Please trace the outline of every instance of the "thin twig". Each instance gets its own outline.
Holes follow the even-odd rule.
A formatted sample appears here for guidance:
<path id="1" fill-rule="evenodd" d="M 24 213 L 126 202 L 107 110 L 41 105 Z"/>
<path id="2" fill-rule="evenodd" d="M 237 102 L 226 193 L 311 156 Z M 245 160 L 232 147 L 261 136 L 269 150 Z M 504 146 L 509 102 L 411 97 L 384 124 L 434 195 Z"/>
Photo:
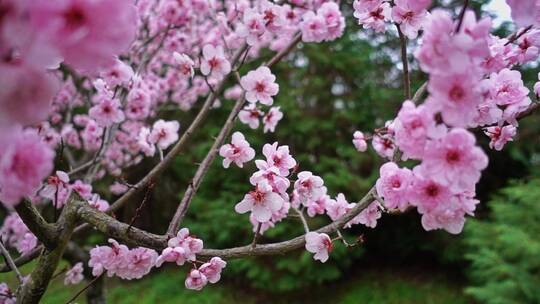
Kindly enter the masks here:
<path id="1" fill-rule="evenodd" d="M 262 223 L 258 223 L 251 245 L 251 248 L 254 249 L 256 248 L 256 246 L 258 239 L 260 235 L 260 231 L 262 227 Z"/>
<path id="2" fill-rule="evenodd" d="M 305 233 L 308 233 L 310 230 L 307 222 L 302 211 L 301 211 L 296 208 L 292 208 L 298 215 L 303 225 L 303 226 Z"/>
<path id="3" fill-rule="evenodd" d="M 456 32 L 457 34 L 460 30 L 463 23 L 463 20 L 467 9 L 469 4 L 469 0 L 465 0 L 464 3 L 464 4 L 458 18 L 458 23 L 456 28 Z"/>
<path id="4" fill-rule="evenodd" d="M 5 259 L 7 264 L 8 264 L 12 271 L 14 271 L 19 282 L 21 284 L 23 283 L 24 279 L 22 275 L 16 265 L 7 249 L 5 247 L 2 240 L 0 238 L 0 249 Z"/>
<path id="5" fill-rule="evenodd" d="M 78 295 L 79 296 L 90 287 L 93 283 L 99 279 L 102 275 L 100 275 L 96 277 L 91 281 L 83 288 L 78 292 L 71 298 L 65 303 L 68 304 L 73 302 L 73 301 L 77 299 Z"/>
<path id="6" fill-rule="evenodd" d="M 138 208 L 136 210 L 134 215 L 131 220 L 128 228 L 126 232 L 128 234 L 135 221 L 139 216 L 142 209 L 145 205 L 145 204 L 148 200 L 149 195 L 152 191 L 155 186 L 155 183 L 150 183 L 142 201 Z"/>
<path id="7" fill-rule="evenodd" d="M 407 100 L 411 99 L 411 83 L 410 78 L 409 67 L 407 57 L 407 39 L 403 33 L 399 24 L 395 23 L 398 33 L 400 40 L 401 51 L 401 55 L 403 70 L 403 79 L 404 93 Z"/>
<path id="8" fill-rule="evenodd" d="M 510 36 L 509 40 L 505 43 L 505 47 L 506 46 L 514 42 L 524 35 L 525 34 L 531 29 L 532 29 L 533 25 L 530 25 L 518 33 L 514 33 L 514 34 Z"/>

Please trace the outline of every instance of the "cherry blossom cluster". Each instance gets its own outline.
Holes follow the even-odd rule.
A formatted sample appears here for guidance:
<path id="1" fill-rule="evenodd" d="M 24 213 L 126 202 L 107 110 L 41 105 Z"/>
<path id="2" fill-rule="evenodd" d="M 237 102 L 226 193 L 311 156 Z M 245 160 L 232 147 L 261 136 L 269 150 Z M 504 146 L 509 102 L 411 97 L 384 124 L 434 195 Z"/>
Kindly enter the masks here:
<path id="1" fill-rule="evenodd" d="M 393 1 L 377 0 L 355 0 L 353 4 L 354 11 L 354 15 L 358 20 L 358 24 L 362 25 L 367 29 L 372 29 L 377 32 L 384 32 L 388 24 L 392 22 L 398 25 L 405 36 L 411 39 L 415 39 L 422 28 L 428 16 L 427 8 L 431 5 L 432 0 L 397 0 Z"/>
<path id="2" fill-rule="evenodd" d="M 4 220 L 2 227 L 0 229 L 0 233 L 2 241 L 5 245 L 16 249 L 19 253 L 23 255 L 28 253 L 38 245 L 38 239 L 30 231 L 19 216 L 18 214 L 14 213 L 10 213 Z"/>

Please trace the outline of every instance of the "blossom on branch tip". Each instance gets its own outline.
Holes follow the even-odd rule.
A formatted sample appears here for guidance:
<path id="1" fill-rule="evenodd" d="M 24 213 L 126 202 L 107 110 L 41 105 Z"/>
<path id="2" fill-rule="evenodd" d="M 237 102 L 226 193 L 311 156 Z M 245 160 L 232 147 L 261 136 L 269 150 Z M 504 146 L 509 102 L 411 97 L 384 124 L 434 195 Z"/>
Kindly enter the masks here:
<path id="1" fill-rule="evenodd" d="M 318 260 L 323 263 L 327 261 L 329 257 L 329 253 L 333 250 L 333 246 L 332 241 L 328 235 L 324 233 L 308 232 L 305 236 L 306 243 L 305 247 L 308 252 L 314 253 L 313 260 Z"/>
<path id="2" fill-rule="evenodd" d="M 258 222 L 263 223 L 270 220 L 273 212 L 280 210 L 285 202 L 279 194 L 273 192 L 271 186 L 264 180 L 255 186 L 255 189 L 246 194 L 243 200 L 235 205 L 235 211 L 242 214 L 250 211 Z"/>
<path id="3" fill-rule="evenodd" d="M 255 156 L 255 152 L 253 148 L 251 148 L 249 142 L 246 141 L 244 135 L 239 132 L 235 132 L 232 136 L 231 143 L 222 146 L 219 151 L 219 155 L 223 157 L 223 167 L 228 168 L 233 161 L 238 167 L 242 168 L 244 163 L 252 160 Z"/>
<path id="4" fill-rule="evenodd" d="M 272 96 L 276 96 L 279 91 L 279 85 L 275 82 L 276 78 L 275 75 L 273 75 L 268 67 L 263 66 L 249 72 L 241 78 L 240 83 L 242 87 L 246 92 L 246 100 L 252 103 L 259 102 L 265 105 L 273 105 L 273 100 Z"/>
<path id="5" fill-rule="evenodd" d="M 231 66 L 230 62 L 226 59 L 223 48 L 222 46 L 215 46 L 208 44 L 204 46 L 202 51 L 203 55 L 201 59 L 200 69 L 202 74 L 206 76 L 212 76 L 218 78 L 220 78 L 228 74 L 231 70 Z"/>

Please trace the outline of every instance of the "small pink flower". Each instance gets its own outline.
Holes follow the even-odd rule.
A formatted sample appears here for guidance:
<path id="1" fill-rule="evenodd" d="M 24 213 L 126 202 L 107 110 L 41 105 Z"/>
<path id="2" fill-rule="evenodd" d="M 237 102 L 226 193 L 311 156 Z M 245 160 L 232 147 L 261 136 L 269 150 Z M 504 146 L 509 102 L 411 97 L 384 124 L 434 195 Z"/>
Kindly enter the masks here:
<path id="1" fill-rule="evenodd" d="M 141 151 L 143 153 L 147 156 L 152 156 L 156 153 L 156 148 L 154 143 L 150 141 L 150 135 L 151 131 L 148 127 L 145 127 L 141 128 L 137 137 L 137 145 L 138 147 Z"/>
<path id="2" fill-rule="evenodd" d="M 410 197 L 411 204 L 417 207 L 419 213 L 423 214 L 431 212 L 436 209 L 439 205 L 446 204 L 451 200 L 453 195 L 450 189 L 446 186 L 433 180 L 435 179 L 424 177 L 423 173 L 418 172 L 422 170 L 417 170 L 416 169 L 413 182 L 411 186 Z"/>
<path id="3" fill-rule="evenodd" d="M 410 185 L 412 181 L 412 172 L 406 168 L 399 168 L 394 162 L 389 162 L 380 167 L 380 178 L 377 180 L 376 185 L 377 194 L 384 198 L 385 207 L 393 209 L 394 208 L 398 208 L 403 212 L 408 206 L 408 194 Z"/>
<path id="4" fill-rule="evenodd" d="M 116 195 L 120 195 L 128 191 L 129 189 L 127 185 L 118 182 L 114 182 L 109 188 L 112 194 Z"/>
<path id="5" fill-rule="evenodd" d="M 327 201 L 326 208 L 327 213 L 328 215 L 332 220 L 333 221 L 337 220 L 343 216 L 351 209 L 354 207 L 354 203 L 350 203 L 346 200 L 345 196 L 341 193 L 339 193 L 336 198 L 335 200 L 331 200 Z"/>
<path id="6" fill-rule="evenodd" d="M 70 187 L 71 189 L 76 191 L 83 199 L 89 199 L 91 198 L 92 190 L 92 185 L 84 183 L 84 182 L 80 180 L 76 180 Z"/>
<path id="7" fill-rule="evenodd" d="M 342 36 L 345 26 L 345 19 L 342 15 L 340 10 L 338 4 L 334 2 L 324 2 L 321 6 L 317 11 L 317 15 L 322 16 L 325 21 L 326 25 L 326 31 L 327 31 L 325 39 L 327 41 L 331 41 L 336 39 Z"/>
<path id="8" fill-rule="evenodd" d="M 395 150 L 395 145 L 392 140 L 388 136 L 384 136 L 374 135 L 372 140 L 372 144 L 374 149 L 377 153 L 379 155 L 382 157 L 390 159 L 393 157 Z"/>
<path id="9" fill-rule="evenodd" d="M 83 273 L 83 266 L 82 262 L 78 262 L 70 269 L 66 272 L 64 282 L 65 285 L 73 284 L 77 284 L 81 282 L 84 278 Z"/>
<path id="10" fill-rule="evenodd" d="M 176 121 L 165 121 L 160 119 L 153 124 L 152 130 L 148 136 L 149 142 L 155 144 L 162 150 L 166 149 L 178 140 L 178 131 L 181 125 Z"/>
<path id="11" fill-rule="evenodd" d="M 272 96 L 276 96 L 279 90 L 279 85 L 275 82 L 276 78 L 271 72 L 268 67 L 263 66 L 249 72 L 241 78 L 240 83 L 244 90 L 246 90 L 246 100 L 250 102 L 254 103 L 258 101 L 262 104 L 267 105 L 272 105 L 273 101 Z"/>
<path id="12" fill-rule="evenodd" d="M 324 182 L 322 178 L 318 176 L 313 175 L 312 172 L 307 171 L 303 171 L 297 174 L 298 178 L 294 184 L 294 188 L 296 192 L 299 196 L 300 201 L 303 203 L 310 200 L 314 200 L 318 198 L 322 195 L 326 194 L 326 189 L 324 186 Z"/>
<path id="13" fill-rule="evenodd" d="M 274 142 L 272 145 L 268 144 L 264 145 L 262 150 L 263 154 L 266 158 L 266 164 L 257 164 L 258 168 L 259 167 L 274 167 L 278 168 L 281 175 L 285 176 L 289 175 L 289 170 L 293 169 L 297 164 L 296 160 L 290 155 L 289 147 L 287 145 L 279 146 L 277 142 Z M 256 161 L 256 163 L 259 163 L 263 161 Z"/>
<path id="14" fill-rule="evenodd" d="M 206 276 L 203 273 L 196 269 L 192 269 L 188 275 L 188 276 L 185 281 L 185 287 L 189 289 L 196 290 L 201 290 L 207 284 L 208 280 Z"/>
<path id="15" fill-rule="evenodd" d="M 212 76 L 218 78 L 222 77 L 226 75 L 231 71 L 231 67 L 230 63 L 226 58 L 222 47 L 220 46 L 215 47 L 210 44 L 208 44 L 203 47 L 203 57 L 201 60 L 201 66 L 200 64 L 201 73 L 206 76 Z"/>
<path id="16" fill-rule="evenodd" d="M 268 112 L 263 118 L 263 122 L 264 126 L 263 131 L 265 133 L 270 132 L 274 132 L 277 125 L 279 121 L 283 118 L 283 114 L 280 110 L 280 107 L 272 107 Z"/>
<path id="17" fill-rule="evenodd" d="M 329 257 L 329 253 L 333 250 L 333 246 L 332 242 L 330 238 L 327 234 L 314 232 L 308 232 L 305 236 L 306 244 L 305 246 L 306 250 L 314 254 L 313 258 L 322 262 L 323 263 L 327 261 Z"/>
<path id="18" fill-rule="evenodd" d="M 105 81 L 110 88 L 114 88 L 119 85 L 123 86 L 127 86 L 134 75 L 133 69 L 128 65 L 122 61 L 116 59 L 114 65 L 108 68 L 103 70 L 100 75 Z"/>
<path id="19" fill-rule="evenodd" d="M 257 108 L 256 104 L 252 103 L 251 103 L 244 107 L 244 109 L 240 111 L 238 116 L 240 121 L 245 124 L 246 124 L 252 129 L 257 129 L 260 123 L 259 118 L 263 116 L 265 114 Z"/>
<path id="20" fill-rule="evenodd" d="M 139 279 L 150 272 L 151 269 L 155 266 L 158 256 L 157 252 L 151 249 L 142 247 L 137 247 L 129 251 L 127 257 L 127 266 L 121 269 L 116 274 L 121 278 L 129 280 L 134 279 Z"/>
<path id="21" fill-rule="evenodd" d="M 105 200 L 101 199 L 99 195 L 95 194 L 94 195 L 88 202 L 90 206 L 100 211 L 104 212 L 108 210 L 110 206 L 108 202 Z"/>
<path id="22" fill-rule="evenodd" d="M 512 125 L 507 125 L 503 127 L 496 126 L 490 127 L 485 129 L 484 133 L 489 136 L 491 140 L 489 144 L 490 148 L 498 151 L 502 150 L 505 144 L 510 141 L 513 141 L 513 137 L 516 135 L 517 131 L 516 127 Z"/>
<path id="23" fill-rule="evenodd" d="M 290 186 L 290 181 L 286 177 L 282 176 L 278 168 L 274 166 L 270 166 L 265 162 L 260 160 L 256 160 L 256 165 L 259 170 L 253 174 L 250 178 L 250 183 L 255 186 L 263 181 L 265 181 L 271 186 L 273 191 L 279 194 L 284 194 Z"/>
<path id="24" fill-rule="evenodd" d="M 401 29 L 406 36 L 410 39 L 414 39 L 418 36 L 418 32 L 421 28 L 428 14 L 425 9 L 419 9 L 414 5 L 410 5 L 416 1 L 404 0 L 394 0 L 395 5 L 392 9 L 392 17 L 393 21 L 399 24 Z"/>
<path id="25" fill-rule="evenodd" d="M 218 257 L 213 257 L 210 261 L 200 266 L 198 270 L 201 273 L 207 278 L 208 282 L 212 283 L 212 284 L 217 282 L 219 281 L 221 277 L 221 273 L 222 269 L 226 267 L 227 263 L 220 258 Z"/>
<path id="26" fill-rule="evenodd" d="M 238 167 L 243 168 L 243 163 L 250 161 L 254 158 L 255 154 L 254 149 L 250 147 L 249 142 L 246 141 L 244 135 L 239 132 L 235 132 L 232 136 L 231 143 L 222 146 L 219 152 L 220 156 L 224 157 L 223 164 L 224 168 L 228 168 L 233 161 Z"/>
<path id="27" fill-rule="evenodd" d="M 273 192 L 271 186 L 265 181 L 263 181 L 257 185 L 254 190 L 245 195 L 244 199 L 235 206 L 235 211 L 242 214 L 251 211 L 257 221 L 261 222 L 261 223 L 269 221 L 273 213 L 281 209 L 284 203 L 283 197 Z"/>
<path id="28" fill-rule="evenodd" d="M 306 202 L 307 208 L 307 212 L 308 216 L 313 217 L 317 215 L 318 214 L 323 214 L 327 211 L 327 206 L 331 200 L 331 198 L 327 195 L 323 195 L 318 198 L 314 200 Z"/>
<path id="29" fill-rule="evenodd" d="M 386 28 L 386 21 L 390 20 L 391 15 L 391 11 L 390 4 L 381 0 L 371 0 L 367 1 L 359 0 L 355 0 L 353 3 L 354 11 L 354 15 L 358 20 L 358 24 L 363 25 L 367 29 L 372 29 L 378 32 L 384 32 Z"/>
<path id="30" fill-rule="evenodd" d="M 259 13 L 254 9 L 248 9 L 244 12 L 243 19 L 243 23 L 239 23 L 236 30 L 236 34 L 240 37 L 246 39 L 246 43 L 252 46 L 258 43 L 261 37 L 265 33 L 266 29 L 264 17 L 263 15 Z"/>
<path id="31" fill-rule="evenodd" d="M 1 284 L 0 282 L 0 303 L 5 304 L 16 304 L 16 299 L 15 295 L 10 289 L 7 284 L 2 282 Z"/>
<path id="32" fill-rule="evenodd" d="M 116 123 L 122 122 L 125 118 L 123 111 L 122 112 L 120 101 L 116 99 L 108 98 L 103 98 L 98 101 L 98 103 L 91 108 L 88 113 L 90 117 L 94 119 L 100 126 L 105 127 L 109 127 Z"/>
<path id="33" fill-rule="evenodd" d="M 497 73 L 493 73 L 490 77 L 491 90 L 490 91 L 490 97 L 494 100 L 497 105 L 504 106 L 521 103 L 525 99 L 528 97 L 529 91 L 524 85 L 519 71 L 504 69 Z"/>
<path id="34" fill-rule="evenodd" d="M 180 266 L 184 264 L 186 259 L 185 258 L 185 252 L 183 248 L 181 247 L 167 247 L 162 251 L 161 255 L 157 258 L 156 263 L 156 267 L 160 267 L 164 262 L 174 262 L 178 265 Z"/>
<path id="35" fill-rule="evenodd" d="M 63 171 L 56 171 L 55 175 L 48 177 L 46 186 L 40 191 L 40 195 L 45 198 L 52 199 L 50 200 L 55 200 L 55 197 L 59 192 L 68 188 L 69 181 L 69 177 L 67 173 Z"/>
<path id="36" fill-rule="evenodd" d="M 302 22 L 300 23 L 300 27 L 302 34 L 302 42 L 323 42 L 327 35 L 327 27 L 325 17 L 318 15 L 311 11 L 309 11 L 302 16 Z"/>
<path id="37" fill-rule="evenodd" d="M 365 209 L 357 216 L 352 220 L 353 222 L 362 224 L 366 226 L 371 228 L 375 228 L 377 224 L 377 219 L 381 218 L 382 214 L 380 210 L 376 201 L 374 201 Z"/>
<path id="38" fill-rule="evenodd" d="M 367 144 L 366 139 L 364 135 L 361 131 L 355 131 L 353 135 L 353 139 L 352 141 L 355 147 L 358 152 L 365 152 L 367 149 Z"/>
<path id="39" fill-rule="evenodd" d="M 174 52 L 173 55 L 175 62 L 179 68 L 180 74 L 184 76 L 185 77 L 192 78 L 194 75 L 194 66 L 195 64 L 191 58 L 185 54 L 181 54 L 177 52 Z"/>

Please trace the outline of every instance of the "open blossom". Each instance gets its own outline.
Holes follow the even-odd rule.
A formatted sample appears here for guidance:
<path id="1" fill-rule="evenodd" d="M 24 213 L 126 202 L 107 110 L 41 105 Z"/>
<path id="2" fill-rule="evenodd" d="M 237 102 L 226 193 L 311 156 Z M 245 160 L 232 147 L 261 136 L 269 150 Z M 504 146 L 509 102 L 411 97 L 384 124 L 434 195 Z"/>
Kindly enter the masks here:
<path id="1" fill-rule="evenodd" d="M 84 199 L 90 199 L 92 195 L 92 185 L 90 184 L 84 183 L 84 182 L 80 180 L 76 180 L 71 186 L 70 184 L 70 188 L 75 191 Z"/>
<path id="2" fill-rule="evenodd" d="M 266 158 L 266 165 L 258 164 L 256 166 L 270 167 L 274 167 L 278 168 L 281 175 L 286 177 L 289 173 L 289 170 L 293 169 L 297 164 L 296 160 L 291 156 L 288 145 L 279 146 L 277 142 L 272 143 L 274 144 L 265 144 L 262 150 L 263 154 Z M 260 160 L 256 162 L 261 162 Z"/>
<path id="3" fill-rule="evenodd" d="M 229 61 L 225 57 L 224 51 L 222 46 L 215 46 L 208 44 L 203 47 L 203 57 L 200 65 L 201 73 L 206 76 L 212 76 L 218 78 L 222 77 L 228 74 L 231 70 L 231 66 Z"/>
<path id="4" fill-rule="evenodd" d="M 219 257 L 213 257 L 209 262 L 205 263 L 199 267 L 199 272 L 201 272 L 207 278 L 208 282 L 213 283 L 211 284 L 215 283 L 219 281 L 221 277 L 221 273 L 222 269 L 226 267 L 227 263 Z"/>
<path id="5" fill-rule="evenodd" d="M 261 223 L 267 222 L 271 219 L 272 213 L 281 209 L 284 203 L 283 198 L 278 194 L 273 192 L 271 187 L 265 180 L 256 185 L 254 190 L 245 195 L 242 201 L 235 205 L 235 211 L 242 214 L 251 211 L 256 220 Z"/>
<path id="6" fill-rule="evenodd" d="M 188 275 L 188 276 L 185 281 L 185 287 L 189 289 L 196 290 L 201 290 L 207 284 L 208 280 L 206 276 L 203 273 L 196 269 L 192 269 Z"/>
<path id="7" fill-rule="evenodd" d="M 326 21 L 323 16 L 318 15 L 311 11 L 309 11 L 302 16 L 302 22 L 300 23 L 300 27 L 302 34 L 302 42 L 322 42 L 326 38 L 327 32 L 327 28 Z"/>
<path id="8" fill-rule="evenodd" d="M 81 282 L 84 278 L 83 273 L 83 266 L 82 262 L 77 262 L 72 268 L 67 271 L 65 276 L 64 283 L 66 285 L 73 284 L 77 284 Z"/>
<path id="9" fill-rule="evenodd" d="M 190 57 L 185 54 L 181 54 L 177 52 L 174 52 L 173 55 L 175 62 L 177 65 L 179 69 L 180 74 L 186 77 L 190 78 L 194 76 L 194 65 L 195 65 L 193 61 Z"/>
<path id="10" fill-rule="evenodd" d="M 253 46 L 258 43 L 261 37 L 266 31 L 264 16 L 260 13 L 259 13 L 254 9 L 248 9 L 244 12 L 243 19 L 243 23 L 238 24 L 236 31 L 236 34 L 240 37 L 246 39 L 246 43 Z"/>
<path id="11" fill-rule="evenodd" d="M 452 191 L 446 186 L 438 182 L 431 178 L 426 177 L 422 170 L 413 170 L 414 174 L 414 178 L 411 185 L 410 198 L 411 205 L 417 206 L 418 212 L 421 214 L 428 213 L 435 209 L 438 205 L 445 204 L 451 200 L 453 195 Z"/>
<path id="12" fill-rule="evenodd" d="M 233 133 L 231 143 L 222 146 L 219 151 L 220 156 L 224 157 L 223 163 L 224 168 L 228 168 L 233 161 L 238 167 L 242 168 L 244 163 L 252 160 L 255 156 L 255 152 L 253 148 L 251 148 L 249 142 L 246 141 L 244 135 L 239 132 Z"/>
<path id="13" fill-rule="evenodd" d="M 295 191 L 298 193 L 300 201 L 304 202 L 308 200 L 313 200 L 317 198 L 326 193 L 326 189 L 324 186 L 324 182 L 322 178 L 318 176 L 313 175 L 312 172 L 307 171 L 303 171 L 297 174 L 298 178 L 295 182 L 294 187 Z"/>
<path id="14" fill-rule="evenodd" d="M 366 208 L 353 219 L 352 222 L 359 223 L 371 228 L 375 228 L 377 224 L 377 219 L 381 218 L 382 214 L 376 201 L 374 201 Z"/>
<path id="15" fill-rule="evenodd" d="M 55 200 L 55 196 L 60 192 L 68 188 L 69 181 L 69 177 L 67 173 L 59 170 L 60 171 L 56 171 L 55 175 L 49 176 L 47 180 L 47 183 L 44 188 L 40 191 L 40 195 L 45 198 L 52 199 L 50 200 Z"/>
<path id="16" fill-rule="evenodd" d="M 427 145 L 422 165 L 426 172 L 442 183 L 450 186 L 457 191 L 471 190 L 479 180 L 481 175 L 481 171 L 487 167 L 488 159 L 483 150 L 475 145 L 476 141 L 474 135 L 463 129 L 453 129 L 439 140 L 430 141 Z"/>
<path id="17" fill-rule="evenodd" d="M 490 77 L 489 81 L 491 86 L 490 95 L 497 105 L 503 106 L 521 103 L 524 99 L 528 98 L 529 90 L 525 87 L 521 78 L 521 73 L 514 70 L 504 69 L 497 73 L 493 73 Z"/>
<path id="18" fill-rule="evenodd" d="M 515 126 L 511 125 L 507 125 L 502 127 L 498 126 L 489 127 L 485 129 L 484 133 L 489 136 L 491 140 L 489 144 L 490 148 L 498 151 L 502 150 L 505 144 L 510 141 L 513 141 L 513 138 L 516 134 L 517 130 Z"/>
<path id="19" fill-rule="evenodd" d="M 506 46 L 510 48 L 507 55 L 507 60 L 511 63 L 518 63 L 523 64 L 532 61 L 536 60 L 540 54 L 540 30 L 536 29 L 532 29 L 517 39 L 517 46 L 512 48 L 511 46 Z M 540 7 L 540 1 L 539 4 Z"/>
<path id="20" fill-rule="evenodd" d="M 377 32 L 381 32 L 385 31 L 386 25 L 386 21 L 390 20 L 391 15 L 391 11 L 390 4 L 381 0 L 371 0 L 367 1 L 361 0 L 355 0 L 353 3 L 354 11 L 354 15 L 358 20 L 358 24 L 362 25 L 366 28 L 375 30 Z"/>
<path id="21" fill-rule="evenodd" d="M 333 245 L 331 240 L 329 236 L 324 233 L 308 232 L 305 236 L 306 244 L 305 246 L 306 250 L 314 254 L 313 258 L 322 262 L 323 263 L 327 261 L 329 257 L 329 253 L 333 250 Z"/>
<path id="22" fill-rule="evenodd" d="M 372 144 L 375 151 L 382 157 L 391 159 L 393 157 L 395 150 L 395 145 L 392 140 L 388 136 L 384 136 L 374 135 L 372 140 Z"/>
<path id="23" fill-rule="evenodd" d="M 353 135 L 353 139 L 352 141 L 357 151 L 361 152 L 365 152 L 367 149 L 367 144 L 366 139 L 364 135 L 361 131 L 355 131 Z"/>
<path id="24" fill-rule="evenodd" d="M 152 130 L 148 136 L 149 142 L 155 144 L 162 150 L 166 149 L 178 140 L 178 131 L 181 125 L 176 121 L 165 121 L 160 119 L 156 121 L 153 125 Z"/>
<path id="25" fill-rule="evenodd" d="M 389 162 L 380 167 L 380 178 L 377 180 L 376 185 L 377 194 L 384 198 L 385 207 L 393 209 L 394 208 L 398 208 L 403 212 L 408 206 L 408 194 L 410 185 L 412 181 L 412 172 L 406 168 L 399 168 L 394 162 Z"/>
<path id="26" fill-rule="evenodd" d="M 280 107 L 272 107 L 268 112 L 263 118 L 263 122 L 264 126 L 263 131 L 265 133 L 270 132 L 274 132 L 277 125 L 279 121 L 283 118 L 283 114 L 280 110 Z"/>
<path id="27" fill-rule="evenodd" d="M 53 150 L 41 140 L 39 136 L 32 132 L 28 131 L 16 137 L 13 142 L 6 147 L 0 149 L 5 149 L 0 156 L 0 200 L 8 206 L 12 206 L 18 203 L 23 197 L 32 195 L 38 188 L 42 180 L 49 175 L 53 168 L 53 162 L 55 154 Z"/>
<path id="28" fill-rule="evenodd" d="M 308 216 L 313 217 L 319 214 L 323 214 L 326 212 L 328 204 L 333 200 L 326 193 L 325 195 L 321 195 L 321 196 L 314 200 L 307 201 L 306 205 L 307 207 L 307 212 Z"/>
<path id="29" fill-rule="evenodd" d="M 196 258 L 196 254 L 200 252 L 203 248 L 203 241 L 199 239 L 189 235 L 189 230 L 186 228 L 181 228 L 175 237 L 169 239 L 168 243 L 168 247 L 163 250 L 161 254 L 156 261 L 156 266 L 159 267 L 165 262 L 174 262 L 178 265 L 183 265 L 187 261 L 194 261 Z"/>
<path id="30" fill-rule="evenodd" d="M 96 105 L 89 109 L 89 116 L 95 120 L 100 126 L 105 127 L 109 127 L 116 123 L 122 122 L 125 118 L 123 111 L 122 112 L 120 101 L 114 98 L 101 98 Z"/>
<path id="31" fill-rule="evenodd" d="M 324 2 L 321 6 L 317 11 L 317 15 L 322 16 L 325 21 L 326 25 L 326 34 L 325 41 L 331 41 L 342 36 L 345 26 L 345 20 L 340 11 L 338 4 L 334 2 Z"/>
<path id="32" fill-rule="evenodd" d="M 134 279 L 139 279 L 150 272 L 150 271 L 155 265 L 158 256 L 157 252 L 151 249 L 142 247 L 137 247 L 129 251 L 126 258 L 127 262 L 127 266 L 124 268 L 118 270 L 117 275 L 121 278 L 129 280 Z"/>
<path id="33" fill-rule="evenodd" d="M 241 110 L 238 115 L 239 119 L 242 123 L 246 124 L 252 129 L 257 129 L 260 123 L 259 119 L 264 113 L 258 109 L 255 103 L 250 103 L 244 107 L 245 108 Z"/>
<path id="34" fill-rule="evenodd" d="M 12 123 L 29 124 L 36 124 L 47 118 L 53 97 L 59 88 L 58 80 L 52 74 L 32 68 L 24 66 L 15 66 L 3 65 L 0 69 L 0 108 L 0 128 L 4 128 Z"/>
<path id="35" fill-rule="evenodd" d="M 335 200 L 331 200 L 327 201 L 326 206 L 326 210 L 329 217 L 334 221 L 340 218 L 344 215 L 351 209 L 354 207 L 354 203 L 350 203 L 346 200 L 345 196 L 341 193 L 339 193 L 336 198 Z"/>
<path id="36" fill-rule="evenodd" d="M 282 176 L 278 168 L 274 166 L 270 166 L 264 161 L 257 160 L 256 165 L 259 170 L 253 174 L 250 178 L 250 183 L 255 186 L 264 180 L 272 187 L 272 191 L 281 194 L 285 194 L 290 185 L 290 182 L 288 178 Z"/>
<path id="37" fill-rule="evenodd" d="M 404 158 L 421 159 L 424 153 L 425 145 L 429 137 L 437 137 L 441 131 L 444 132 L 444 127 L 435 127 L 435 121 L 431 112 L 423 105 L 416 107 L 412 101 L 405 101 L 400 110 L 394 124 L 395 138 L 396 144 L 403 153 Z"/>
<path id="38" fill-rule="evenodd" d="M 100 75 L 105 81 L 110 88 L 113 88 L 119 85 L 127 86 L 134 75 L 133 69 L 128 65 L 122 61 L 116 59 L 114 65 L 101 71 Z"/>
<path id="39" fill-rule="evenodd" d="M 406 36 L 410 39 L 414 39 L 418 36 L 418 32 L 421 28 L 427 16 L 427 11 L 421 6 L 415 5 L 417 1 L 405 0 L 394 0 L 395 5 L 392 9 L 392 17 L 393 21 L 399 24 L 401 29 Z"/>
<path id="40" fill-rule="evenodd" d="M 73 0 L 71 1 L 37 1 L 36 6 L 32 11 L 36 14 L 30 17 L 37 28 L 41 28 L 43 32 L 56 48 L 58 48 L 66 63 L 82 71 L 93 73 L 102 68 L 108 67 L 114 64 L 114 56 L 127 50 L 135 37 L 137 28 L 137 13 L 133 0 L 120 0 L 116 1 L 100 0 L 89 1 L 81 0 Z"/>
<path id="41" fill-rule="evenodd" d="M 262 104 L 267 105 L 273 105 L 273 100 L 272 96 L 276 96 L 279 90 L 279 85 L 275 82 L 276 78 L 275 75 L 273 75 L 268 67 L 263 66 L 249 72 L 241 78 L 240 83 L 244 90 L 246 90 L 246 100 L 250 102 L 254 103 L 258 101 Z"/>

